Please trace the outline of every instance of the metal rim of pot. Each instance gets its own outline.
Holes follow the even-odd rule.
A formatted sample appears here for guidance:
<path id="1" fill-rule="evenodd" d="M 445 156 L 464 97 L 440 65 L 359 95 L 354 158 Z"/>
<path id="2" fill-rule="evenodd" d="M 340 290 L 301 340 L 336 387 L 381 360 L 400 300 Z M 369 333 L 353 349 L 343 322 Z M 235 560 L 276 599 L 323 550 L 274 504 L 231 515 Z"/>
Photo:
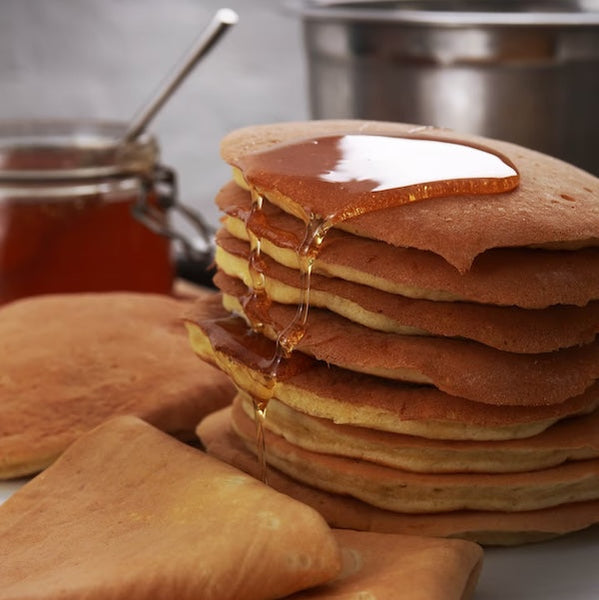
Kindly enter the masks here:
<path id="1" fill-rule="evenodd" d="M 421 25 L 446 26 L 482 25 L 491 26 L 558 27 L 569 26 L 582 27 L 599 25 L 599 2 L 592 0 L 569 1 L 567 0 L 527 2 L 519 0 L 506 1 L 490 0 L 470 2 L 466 1 L 447 3 L 440 1 L 422 0 L 418 2 L 407 0 L 358 0 L 354 1 L 340 0 L 292 0 L 286 4 L 290 10 L 301 15 L 305 20 L 312 20 L 388 22 Z"/>

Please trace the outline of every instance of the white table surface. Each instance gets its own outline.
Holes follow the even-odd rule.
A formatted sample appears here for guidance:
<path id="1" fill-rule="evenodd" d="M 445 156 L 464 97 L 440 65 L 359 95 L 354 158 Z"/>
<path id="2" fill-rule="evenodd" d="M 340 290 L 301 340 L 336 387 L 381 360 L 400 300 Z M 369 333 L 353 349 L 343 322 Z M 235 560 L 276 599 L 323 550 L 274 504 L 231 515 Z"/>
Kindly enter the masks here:
<path id="1" fill-rule="evenodd" d="M 599 525 L 552 541 L 509 548 L 486 548 L 484 566 L 474 600 L 599 600 Z M 27 480 L 17 480 L 8 482 L 0 482 L 0 503 L 4 501 L 24 484 Z"/>

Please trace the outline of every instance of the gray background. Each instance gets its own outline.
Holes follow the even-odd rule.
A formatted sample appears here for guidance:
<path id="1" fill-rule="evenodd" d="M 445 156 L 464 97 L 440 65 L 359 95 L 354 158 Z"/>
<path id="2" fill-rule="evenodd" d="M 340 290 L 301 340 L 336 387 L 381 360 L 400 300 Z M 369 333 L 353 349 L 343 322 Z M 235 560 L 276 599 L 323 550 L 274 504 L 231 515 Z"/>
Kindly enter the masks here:
<path id="1" fill-rule="evenodd" d="M 179 171 L 182 200 L 200 209 L 210 223 L 217 224 L 217 211 L 213 204 L 214 194 L 229 177 L 229 171 L 218 156 L 219 139 L 230 129 L 256 123 L 306 118 L 308 108 L 300 21 L 275 0 L 0 0 L 0 118 L 29 117 L 89 117 L 103 119 L 128 120 L 158 87 L 166 75 L 193 43 L 219 7 L 234 8 L 241 19 L 189 77 L 158 116 L 150 129 L 159 138 L 164 162 Z"/>

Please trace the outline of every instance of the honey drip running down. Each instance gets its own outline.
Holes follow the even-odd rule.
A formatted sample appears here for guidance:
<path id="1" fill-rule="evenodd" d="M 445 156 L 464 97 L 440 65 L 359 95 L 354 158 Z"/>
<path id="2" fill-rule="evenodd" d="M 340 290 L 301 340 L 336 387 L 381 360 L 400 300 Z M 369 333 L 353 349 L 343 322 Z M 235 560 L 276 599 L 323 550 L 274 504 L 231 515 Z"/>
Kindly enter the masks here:
<path id="1" fill-rule="evenodd" d="M 268 382 L 270 392 L 261 398 L 254 398 L 257 449 L 262 479 L 267 480 L 264 435 L 264 422 L 269 401 L 273 396 L 281 365 L 300 343 L 306 331 L 310 304 L 310 283 L 312 270 L 328 231 L 343 221 L 368 213 L 433 198 L 469 194 L 496 194 L 510 191 L 519 185 L 519 175 L 515 167 L 508 159 L 485 148 L 435 138 L 348 135 L 315 138 L 278 146 L 266 151 L 243 157 L 236 166 L 242 173 L 252 196 L 252 207 L 244 222 L 251 246 L 249 265 L 251 285 L 247 295 L 242 299 L 244 311 L 252 329 L 257 332 L 272 324 L 268 315 L 270 302 L 265 285 L 260 240 L 253 230 L 253 224 L 259 221 L 264 224 L 263 203 L 266 198 L 303 220 L 306 232 L 296 248 L 300 268 L 302 292 L 296 316 L 278 333 L 275 352 L 263 374 Z"/>

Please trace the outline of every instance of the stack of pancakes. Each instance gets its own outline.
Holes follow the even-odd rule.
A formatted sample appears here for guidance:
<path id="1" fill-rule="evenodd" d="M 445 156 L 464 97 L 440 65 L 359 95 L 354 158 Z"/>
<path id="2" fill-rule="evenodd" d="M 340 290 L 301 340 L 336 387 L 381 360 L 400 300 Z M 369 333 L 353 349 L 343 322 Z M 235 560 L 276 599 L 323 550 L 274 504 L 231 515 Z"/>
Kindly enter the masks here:
<path id="1" fill-rule="evenodd" d="M 197 430 L 211 453 L 257 473 L 258 460 L 248 461 L 245 449 L 258 452 L 256 406 L 266 406 L 265 444 L 271 484 L 316 506 L 334 526 L 388 531 L 468 536 L 484 543 L 519 543 L 580 529 L 599 521 L 599 343 L 595 339 L 599 326 L 599 179 L 574 167 L 515 145 L 438 130 L 398 124 L 349 121 L 324 121 L 252 127 L 231 133 L 222 144 L 223 157 L 234 167 L 234 180 L 222 189 L 216 201 L 224 214 L 217 240 L 215 281 L 222 293 L 207 316 L 187 321 L 194 351 L 229 374 L 239 390 L 233 408 L 205 420 Z M 447 186 L 448 193 L 335 221 L 311 259 L 311 277 L 306 276 L 305 237 L 312 218 L 325 217 L 326 189 L 314 199 L 255 167 L 270 164 L 259 159 L 276 149 L 303 147 L 352 134 L 441 140 L 475 145 L 505 158 L 519 171 L 519 181 L 512 190 L 490 193 Z M 310 306 L 289 358 L 277 351 L 277 338 L 296 325 L 306 303 Z M 339 196 L 341 183 L 329 183 Z"/>

